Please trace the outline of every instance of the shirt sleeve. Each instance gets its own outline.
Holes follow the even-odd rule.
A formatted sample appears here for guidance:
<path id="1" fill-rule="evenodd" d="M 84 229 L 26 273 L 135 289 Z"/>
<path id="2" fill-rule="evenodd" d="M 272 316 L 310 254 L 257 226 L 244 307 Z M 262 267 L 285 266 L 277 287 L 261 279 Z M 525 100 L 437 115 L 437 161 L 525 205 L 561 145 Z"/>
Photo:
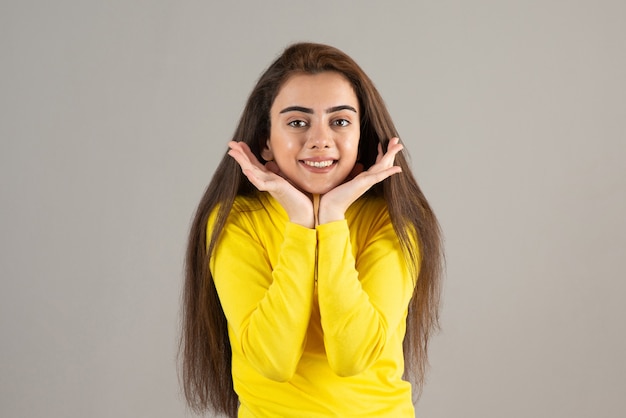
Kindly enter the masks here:
<path id="1" fill-rule="evenodd" d="M 257 371 L 269 379 L 287 382 L 294 374 L 304 349 L 313 300 L 316 236 L 315 231 L 289 222 L 285 226 L 283 243 L 278 243 L 279 252 L 276 264 L 272 265 L 268 252 L 254 230 L 254 225 L 241 214 L 231 213 L 209 264 L 221 303 L 231 331 L 231 344 L 239 344 L 237 348 Z"/>
<path id="2" fill-rule="evenodd" d="M 318 286 L 319 302 L 325 346 L 330 366 L 339 376 L 351 376 L 360 373 L 373 364 L 383 352 L 387 343 L 406 316 L 409 302 L 413 294 L 414 284 L 398 239 L 387 214 L 373 224 L 362 245 L 355 260 L 347 220 L 338 221 L 318 226 L 319 253 L 318 258 Z"/>

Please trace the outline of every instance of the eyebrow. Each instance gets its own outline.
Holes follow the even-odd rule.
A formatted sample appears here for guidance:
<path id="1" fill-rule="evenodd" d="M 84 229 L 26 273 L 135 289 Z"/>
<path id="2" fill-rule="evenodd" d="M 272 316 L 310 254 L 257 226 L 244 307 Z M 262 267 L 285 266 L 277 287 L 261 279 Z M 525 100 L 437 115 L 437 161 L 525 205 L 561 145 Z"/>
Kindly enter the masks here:
<path id="1" fill-rule="evenodd" d="M 285 108 L 279 112 L 281 114 L 293 111 L 296 111 L 304 113 L 312 114 L 314 113 L 313 109 L 300 106 L 290 106 Z M 332 113 L 337 112 L 343 110 L 349 110 L 355 113 L 358 113 L 354 107 L 347 105 L 341 105 L 337 106 L 331 107 L 325 110 L 326 113 Z"/>

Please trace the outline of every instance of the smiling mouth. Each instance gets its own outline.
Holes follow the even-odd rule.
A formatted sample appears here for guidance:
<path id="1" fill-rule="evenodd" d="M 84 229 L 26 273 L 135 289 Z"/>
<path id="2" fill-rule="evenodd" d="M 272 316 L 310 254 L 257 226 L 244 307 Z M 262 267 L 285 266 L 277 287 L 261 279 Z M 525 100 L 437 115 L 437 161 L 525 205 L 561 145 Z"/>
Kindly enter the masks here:
<path id="1" fill-rule="evenodd" d="M 304 159 L 303 163 L 308 166 L 318 168 L 324 168 L 328 167 L 332 165 L 336 162 L 336 160 L 318 161 L 305 161 Z"/>

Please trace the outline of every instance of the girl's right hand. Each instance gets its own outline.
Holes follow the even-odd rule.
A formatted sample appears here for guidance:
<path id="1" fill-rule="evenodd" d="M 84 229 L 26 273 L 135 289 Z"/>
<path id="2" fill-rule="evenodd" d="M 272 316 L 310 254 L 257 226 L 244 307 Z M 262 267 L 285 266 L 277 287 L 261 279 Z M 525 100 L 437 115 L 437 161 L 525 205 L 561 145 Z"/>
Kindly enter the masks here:
<path id="1" fill-rule="evenodd" d="M 309 197 L 306 196 L 280 175 L 278 168 L 275 164 L 269 163 L 265 166 L 259 162 L 248 146 L 243 142 L 230 141 L 228 144 L 229 148 L 228 155 L 235 159 L 240 166 L 243 173 L 256 188 L 261 191 L 266 191 L 270 193 L 286 211 L 290 221 L 308 228 L 314 228 L 314 220 L 313 205 Z"/>

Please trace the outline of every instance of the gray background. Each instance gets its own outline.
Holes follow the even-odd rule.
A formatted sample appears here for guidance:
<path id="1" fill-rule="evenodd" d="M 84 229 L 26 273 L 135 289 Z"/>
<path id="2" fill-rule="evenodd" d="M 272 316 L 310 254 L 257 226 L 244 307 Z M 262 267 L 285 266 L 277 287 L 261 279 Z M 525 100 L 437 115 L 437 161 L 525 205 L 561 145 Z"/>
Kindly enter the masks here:
<path id="1" fill-rule="evenodd" d="M 620 417 L 626 415 L 625 259 L 626 255 L 626 2 L 618 1 L 513 1 L 299 2 L 117 1 L 2 1 L 0 7 L 0 246 L 0 417 L 189 417 L 180 396 L 175 365 L 183 254 L 190 218 L 242 111 L 244 101 L 261 72 L 288 42 L 306 40 L 333 44 L 354 57 L 377 84 L 410 151 L 416 175 L 439 216 L 445 232 L 448 264 L 442 314 L 443 330 L 432 341 L 430 374 L 416 416 L 491 418 L 514 417 Z"/>

